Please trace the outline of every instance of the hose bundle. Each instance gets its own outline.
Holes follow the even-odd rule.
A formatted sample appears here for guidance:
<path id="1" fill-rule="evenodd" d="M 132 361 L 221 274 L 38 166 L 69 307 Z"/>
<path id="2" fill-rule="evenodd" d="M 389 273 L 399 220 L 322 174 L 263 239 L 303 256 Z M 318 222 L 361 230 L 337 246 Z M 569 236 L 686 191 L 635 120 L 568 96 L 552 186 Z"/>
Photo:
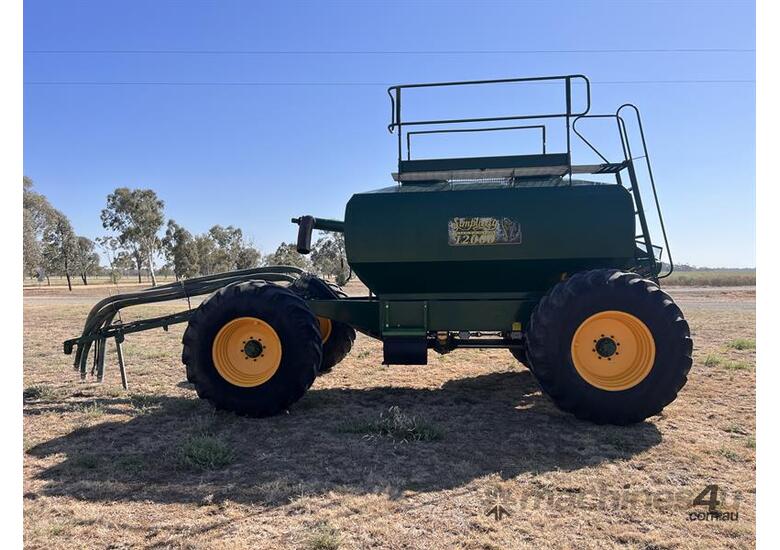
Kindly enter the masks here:
<path id="1" fill-rule="evenodd" d="M 74 345 L 77 346 L 74 362 L 74 368 L 80 371 L 83 378 L 86 374 L 87 357 L 94 341 L 98 343 L 95 352 L 95 364 L 99 373 L 102 373 L 106 338 L 111 334 L 115 334 L 119 339 L 124 332 L 133 332 L 185 321 L 189 318 L 190 310 L 171 315 L 144 320 L 129 324 L 114 324 L 114 318 L 123 308 L 178 299 L 183 299 L 211 293 L 229 284 L 253 280 L 293 282 L 305 272 L 299 268 L 291 266 L 272 266 L 228 272 L 193 278 L 146 289 L 136 292 L 120 294 L 103 299 L 93 307 L 87 317 L 81 337 L 64 341 L 64 353 L 71 354 Z"/>

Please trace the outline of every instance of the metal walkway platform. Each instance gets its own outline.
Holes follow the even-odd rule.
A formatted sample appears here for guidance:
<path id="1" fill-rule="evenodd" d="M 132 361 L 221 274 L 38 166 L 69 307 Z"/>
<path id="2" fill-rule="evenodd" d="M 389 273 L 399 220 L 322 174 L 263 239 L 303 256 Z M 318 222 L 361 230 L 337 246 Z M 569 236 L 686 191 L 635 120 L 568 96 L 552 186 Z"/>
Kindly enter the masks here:
<path id="1" fill-rule="evenodd" d="M 583 165 L 567 165 L 496 168 L 488 168 L 418 171 L 393 172 L 392 176 L 395 181 L 400 183 L 407 182 L 476 180 L 489 179 L 504 179 L 549 176 L 563 176 L 569 174 L 616 174 L 626 165 L 623 163 L 604 163 L 606 164 Z"/>

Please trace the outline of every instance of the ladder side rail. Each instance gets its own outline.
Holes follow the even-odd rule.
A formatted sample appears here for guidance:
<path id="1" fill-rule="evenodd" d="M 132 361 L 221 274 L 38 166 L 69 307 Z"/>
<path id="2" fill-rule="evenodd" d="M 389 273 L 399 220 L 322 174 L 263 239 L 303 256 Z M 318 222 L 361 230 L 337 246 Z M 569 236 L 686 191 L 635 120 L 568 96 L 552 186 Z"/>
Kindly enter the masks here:
<path id="1" fill-rule="evenodd" d="M 565 121 L 566 123 L 566 142 L 568 161 L 568 168 L 569 186 L 572 186 L 572 170 L 571 147 L 571 118 L 572 114 L 571 101 L 571 77 L 567 75 L 565 82 L 566 113 Z"/>
<path id="2" fill-rule="evenodd" d="M 674 270 L 674 266 L 669 245 L 663 217 L 658 196 L 645 136 L 643 126 L 639 109 L 633 104 L 627 103 L 620 106 L 617 111 L 618 116 L 623 108 L 627 108 L 632 109 L 635 115 L 639 129 L 645 163 L 647 168 L 660 225 L 669 264 L 669 270 L 665 273 L 657 277 L 660 278 L 665 278 L 671 275 Z"/>
<path id="3" fill-rule="evenodd" d="M 634 241 L 635 245 L 645 254 L 647 258 L 640 258 L 643 259 L 649 259 L 652 257 L 652 253 L 648 251 L 653 249 L 647 245 L 644 240 L 644 236 L 641 235 L 639 236 L 634 235 Z M 621 173 L 622 170 L 615 173 L 616 184 L 625 187 Z M 636 219 L 638 214 L 637 210 L 632 211 L 634 215 L 634 219 Z M 633 201 L 633 193 L 632 195 L 632 205 L 635 209 L 637 205 Z M 644 247 L 643 249 L 640 247 Z"/>
<path id="4" fill-rule="evenodd" d="M 645 246 L 652 263 L 651 267 L 653 275 L 657 275 L 656 266 L 655 267 L 656 260 L 654 254 L 652 253 L 653 249 L 650 233 L 646 218 L 637 176 L 626 128 L 625 122 L 619 115 L 616 117 L 624 149 L 624 154 L 626 158 L 626 166 L 631 184 L 631 191 L 635 202 L 637 215 L 639 219 Z"/>

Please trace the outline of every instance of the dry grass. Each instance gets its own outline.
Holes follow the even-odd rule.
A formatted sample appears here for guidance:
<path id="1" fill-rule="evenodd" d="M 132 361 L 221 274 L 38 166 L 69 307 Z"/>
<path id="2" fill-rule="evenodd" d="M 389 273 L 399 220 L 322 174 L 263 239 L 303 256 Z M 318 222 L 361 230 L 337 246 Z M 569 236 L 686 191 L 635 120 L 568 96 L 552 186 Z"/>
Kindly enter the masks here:
<path id="1" fill-rule="evenodd" d="M 405 443 L 415 441 L 433 441 L 441 439 L 443 435 L 442 430 L 438 427 L 414 416 L 409 415 L 401 411 L 399 406 L 391 406 L 385 411 L 380 412 L 377 419 L 350 420 L 342 425 L 339 430 L 346 433 L 360 434 L 367 439 L 379 437 L 386 437 L 399 442 Z"/>
<path id="2" fill-rule="evenodd" d="M 143 273 L 141 283 L 138 283 L 138 279 L 136 275 L 126 275 L 121 277 L 115 282 L 107 275 L 93 276 L 87 277 L 88 284 L 84 285 L 82 280 L 79 276 L 71 277 L 71 283 L 73 288 L 104 286 L 151 285 L 151 278 L 147 275 Z M 24 288 L 57 288 L 61 291 L 67 291 L 67 279 L 63 276 L 52 276 L 47 280 L 39 281 L 34 277 L 25 277 L 23 282 Z M 157 275 L 156 279 L 159 284 L 176 281 L 174 276 L 163 276 Z"/>
<path id="3" fill-rule="evenodd" d="M 326 524 L 320 524 L 313 528 L 311 533 L 305 540 L 303 546 L 306 550 L 337 550 L 341 544 L 341 537 L 336 529 Z"/>
<path id="4" fill-rule="evenodd" d="M 179 463 L 183 466 L 197 471 L 210 470 L 218 470 L 224 468 L 233 462 L 235 455 L 230 444 L 215 436 L 206 434 L 196 434 L 188 437 L 180 444 L 177 450 L 177 456 Z"/>
<path id="5" fill-rule="evenodd" d="M 755 270 L 706 270 L 694 271 L 675 271 L 666 281 L 668 285 L 677 286 L 714 287 L 741 286 L 755 286 L 756 282 L 756 274 Z"/>
<path id="6" fill-rule="evenodd" d="M 632 427 L 594 426 L 559 412 L 539 389 L 531 374 L 503 350 L 461 350 L 445 356 L 431 354 L 429 366 L 382 366 L 380 345 L 360 335 L 352 354 L 330 374 L 320 378 L 289 414 L 258 421 L 215 412 L 197 397 L 185 381 L 180 359 L 181 326 L 127 337 L 125 348 L 131 391 L 122 392 L 111 345 L 105 383 L 80 380 L 61 350 L 62 339 L 75 335 L 90 305 L 34 300 L 25 305 L 24 531 L 27 548 L 341 548 L 631 548 L 682 549 L 708 547 L 743 548 L 754 546 L 755 464 L 755 350 L 729 343 L 754 339 L 754 298 L 750 292 L 710 292 L 678 295 L 694 332 L 695 361 L 687 387 L 663 415 Z M 688 521 L 691 501 L 706 485 L 718 484 L 731 506 L 739 498 L 738 522 Z M 498 521 L 484 513 L 499 499 L 512 515 Z M 158 315 L 171 310 L 165 306 L 146 306 L 137 314 Z M 709 355 L 722 359 L 705 367 Z"/>

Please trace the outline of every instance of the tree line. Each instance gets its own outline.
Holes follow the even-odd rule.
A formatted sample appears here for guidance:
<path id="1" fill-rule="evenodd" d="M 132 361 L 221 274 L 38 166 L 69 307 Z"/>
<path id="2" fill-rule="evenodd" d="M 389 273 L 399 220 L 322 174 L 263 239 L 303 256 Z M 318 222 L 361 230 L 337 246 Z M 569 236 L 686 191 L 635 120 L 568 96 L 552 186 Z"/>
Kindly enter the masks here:
<path id="1" fill-rule="evenodd" d="M 107 196 L 105 208 L 100 213 L 101 224 L 108 234 L 92 238 L 76 235 L 67 216 L 52 206 L 45 196 L 35 191 L 33 181 L 25 175 L 23 182 L 23 255 L 23 265 L 26 276 L 49 281 L 50 276 L 64 276 L 71 291 L 73 278 L 80 278 L 85 286 L 94 275 L 108 275 L 115 284 L 129 271 L 134 272 L 141 284 L 143 273 L 147 273 L 154 287 L 157 283 L 157 274 L 172 274 L 177 280 L 235 270 L 252 268 L 264 265 L 293 265 L 344 284 L 349 276 L 343 237 L 341 233 L 325 233 L 315 242 L 310 256 L 299 255 L 293 243 L 281 243 L 275 251 L 264 256 L 238 227 L 215 225 L 203 234 L 194 234 L 172 219 L 166 220 L 163 203 L 152 189 L 118 188 Z M 109 265 L 103 266 L 97 250 L 102 252 Z"/>

